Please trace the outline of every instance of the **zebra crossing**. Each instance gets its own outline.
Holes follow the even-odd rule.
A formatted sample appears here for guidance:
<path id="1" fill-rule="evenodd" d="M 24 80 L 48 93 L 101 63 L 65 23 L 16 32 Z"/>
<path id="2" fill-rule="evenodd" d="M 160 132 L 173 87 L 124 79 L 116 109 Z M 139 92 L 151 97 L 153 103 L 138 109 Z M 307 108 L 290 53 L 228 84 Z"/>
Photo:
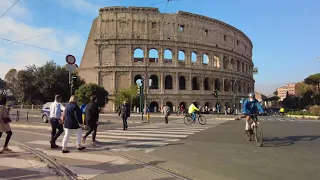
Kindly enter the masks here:
<path id="1" fill-rule="evenodd" d="M 65 161 L 72 162 L 69 168 L 80 177 L 85 179 L 89 179 L 109 171 L 108 170 L 109 166 L 116 166 L 127 165 L 133 162 L 116 155 L 109 155 L 103 152 L 109 151 L 116 152 L 141 151 L 143 153 L 150 153 L 156 150 L 156 148 L 167 146 L 171 144 L 179 144 L 178 141 L 196 133 L 200 132 L 224 122 L 225 121 L 218 121 L 216 122 L 212 122 L 207 125 L 203 126 L 199 124 L 194 124 L 191 126 L 187 126 L 181 123 L 174 123 L 169 124 L 159 123 L 130 127 L 125 131 L 121 128 L 97 131 L 97 145 L 91 145 L 91 134 L 87 139 L 86 146 L 86 150 L 82 152 L 77 151 L 75 142 L 76 138 L 73 134 L 68 145 L 71 152 L 67 154 L 61 153 L 61 149 L 56 150 L 50 149 L 48 140 L 36 140 L 27 142 L 30 146 L 42 151 L 51 156 L 61 158 Z M 91 168 L 94 166 L 84 166 L 90 162 L 89 164 L 101 164 L 108 163 L 108 167 Z M 57 140 L 57 145 L 61 145 L 62 137 Z M 51 134 L 44 134 L 40 135 L 49 138 Z"/>
<path id="2" fill-rule="evenodd" d="M 285 117 L 277 116 L 276 117 L 272 116 L 261 116 L 263 117 L 258 117 L 259 120 L 266 121 L 271 121 L 275 122 L 273 121 L 289 122 L 296 122 L 301 123 L 303 122 L 316 123 L 320 122 L 320 120 L 316 120 L 304 119 L 298 119 L 289 117 Z"/>

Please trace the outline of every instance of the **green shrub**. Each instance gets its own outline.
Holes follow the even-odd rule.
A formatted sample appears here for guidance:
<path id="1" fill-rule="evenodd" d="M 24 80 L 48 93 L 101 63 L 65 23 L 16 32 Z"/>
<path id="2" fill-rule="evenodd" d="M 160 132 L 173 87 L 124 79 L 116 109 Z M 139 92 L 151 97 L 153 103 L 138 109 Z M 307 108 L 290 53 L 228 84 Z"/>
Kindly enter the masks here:
<path id="1" fill-rule="evenodd" d="M 320 106 L 316 105 L 315 106 L 311 106 L 310 108 L 310 112 L 313 114 L 318 115 L 320 115 Z"/>

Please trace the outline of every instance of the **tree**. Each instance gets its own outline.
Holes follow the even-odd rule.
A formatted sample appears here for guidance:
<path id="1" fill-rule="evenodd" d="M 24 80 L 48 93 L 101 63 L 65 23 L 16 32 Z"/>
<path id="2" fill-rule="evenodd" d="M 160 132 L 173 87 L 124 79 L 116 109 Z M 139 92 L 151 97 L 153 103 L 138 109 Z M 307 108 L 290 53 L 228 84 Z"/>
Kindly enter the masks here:
<path id="1" fill-rule="evenodd" d="M 303 82 L 299 82 L 295 84 L 295 95 L 300 97 L 304 95 L 303 94 L 309 91 L 311 91 L 315 92 L 316 90 L 316 86 L 312 85 L 309 85 Z"/>
<path id="2" fill-rule="evenodd" d="M 75 95 L 78 96 L 79 100 L 79 104 L 88 103 L 89 103 L 90 99 L 90 98 L 92 95 L 96 95 L 98 101 L 99 107 L 102 107 L 107 103 L 108 99 L 108 93 L 103 87 L 93 83 L 88 83 L 90 84 L 84 84 L 79 87 L 80 88 L 76 90 Z"/>
<path id="3" fill-rule="evenodd" d="M 5 80 L 7 84 L 7 88 L 10 89 L 10 90 L 15 97 L 16 94 L 16 88 L 15 88 L 17 84 L 17 75 L 18 73 L 16 69 L 11 69 L 6 73 L 5 78 Z"/>
<path id="4" fill-rule="evenodd" d="M 131 102 L 130 103 L 131 106 L 135 100 L 136 101 L 137 100 L 139 96 L 138 91 L 138 86 L 134 85 L 132 86 L 131 87 L 119 90 L 115 95 L 115 99 L 114 101 L 116 102 L 114 102 L 117 107 L 123 103 L 123 101 Z"/>
<path id="5" fill-rule="evenodd" d="M 0 98 L 1 98 L 6 95 L 6 82 L 2 79 L 0 77 Z"/>
<path id="6" fill-rule="evenodd" d="M 17 97 L 24 103 L 35 104 L 53 101 L 54 95 L 58 94 L 62 95 L 62 101 L 65 102 L 69 100 L 70 94 L 69 75 L 68 71 L 64 68 L 58 65 L 52 61 L 48 61 L 44 66 L 38 67 L 34 65 L 26 67 L 26 69 L 22 70 L 17 73 L 17 78 L 16 89 Z M 84 83 L 84 81 L 77 77 L 75 85 L 75 90 Z"/>
<path id="7" fill-rule="evenodd" d="M 317 87 L 317 91 L 319 95 L 320 89 L 320 73 L 316 73 L 318 74 L 314 74 L 307 77 L 304 81 L 305 83 L 309 85 L 313 85 Z"/>

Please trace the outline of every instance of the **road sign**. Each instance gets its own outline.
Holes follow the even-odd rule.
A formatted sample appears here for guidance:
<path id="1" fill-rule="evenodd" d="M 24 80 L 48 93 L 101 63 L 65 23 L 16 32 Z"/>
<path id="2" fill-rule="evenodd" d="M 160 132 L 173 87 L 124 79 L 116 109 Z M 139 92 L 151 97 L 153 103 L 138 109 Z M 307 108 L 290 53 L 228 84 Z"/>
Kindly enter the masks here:
<path id="1" fill-rule="evenodd" d="M 66 64 L 66 69 L 69 71 L 75 71 L 77 69 L 77 65 L 75 64 Z"/>
<path id="2" fill-rule="evenodd" d="M 76 62 L 76 58 L 72 55 L 67 55 L 66 58 L 66 62 L 69 64 L 75 64 Z"/>
<path id="3" fill-rule="evenodd" d="M 254 73 L 252 74 L 258 74 L 258 68 L 256 67 L 254 67 L 252 72 Z"/>

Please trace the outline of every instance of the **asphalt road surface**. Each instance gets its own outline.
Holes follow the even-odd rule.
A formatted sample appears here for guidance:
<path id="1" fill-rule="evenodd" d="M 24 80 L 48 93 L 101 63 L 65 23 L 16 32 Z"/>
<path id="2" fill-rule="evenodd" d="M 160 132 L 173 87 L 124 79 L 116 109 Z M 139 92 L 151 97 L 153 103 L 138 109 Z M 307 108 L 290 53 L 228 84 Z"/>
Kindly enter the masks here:
<path id="1" fill-rule="evenodd" d="M 313 179 L 318 180 L 320 176 L 320 157 L 319 153 L 320 143 L 320 121 L 308 120 L 298 120 L 287 118 L 266 116 L 260 118 L 261 125 L 264 131 L 265 141 L 263 147 L 257 147 L 254 142 L 246 140 L 244 134 L 244 121 L 229 121 L 213 119 L 208 119 L 207 125 L 202 126 L 197 123 L 187 126 L 183 124 L 181 120 L 172 120 L 169 124 L 159 123 L 151 123 L 131 124 L 128 131 L 123 131 L 120 124 L 105 124 L 101 126 L 98 134 L 99 146 L 90 146 L 90 135 L 87 144 L 88 149 L 84 152 L 75 151 L 74 135 L 70 143 L 71 153 L 64 155 L 58 150 L 48 149 L 50 132 L 44 129 L 14 128 L 13 140 L 20 141 L 45 152 L 66 164 L 77 173 L 79 177 L 90 179 L 148 179 L 167 180 L 176 179 L 170 173 L 175 173 L 191 179 L 244 180 L 269 179 L 285 179 L 296 180 Z M 171 171 L 158 173 L 157 168 L 170 170 Z M 61 143 L 62 136 L 58 139 L 58 144 Z M 0 171 L 0 180 L 1 174 L 5 171 Z M 149 163 L 146 165 L 140 162 Z"/>

